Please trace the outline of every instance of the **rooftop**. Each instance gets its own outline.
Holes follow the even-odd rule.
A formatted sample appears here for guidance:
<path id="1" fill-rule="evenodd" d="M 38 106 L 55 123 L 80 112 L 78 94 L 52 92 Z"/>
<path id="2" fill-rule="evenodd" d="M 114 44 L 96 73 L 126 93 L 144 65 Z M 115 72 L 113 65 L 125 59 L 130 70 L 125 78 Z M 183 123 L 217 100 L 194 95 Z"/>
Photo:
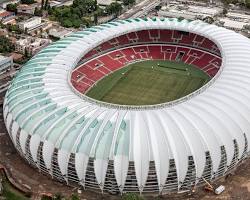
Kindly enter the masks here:
<path id="1" fill-rule="evenodd" d="M 36 17 L 33 17 L 19 23 L 21 24 L 29 22 L 36 20 L 38 20 L 42 18 L 40 17 L 34 16 Z"/>
<path id="2" fill-rule="evenodd" d="M 224 22 L 224 26 L 227 27 L 229 27 L 235 29 L 241 30 L 244 26 L 245 25 L 249 24 L 248 23 L 234 20 L 227 18 L 221 18 L 220 21 L 223 22 Z"/>
<path id="3" fill-rule="evenodd" d="M 35 5 L 31 5 L 33 4 L 29 5 L 25 4 L 21 4 L 16 7 L 19 9 L 33 9 L 37 6 Z"/>
<path id="4" fill-rule="evenodd" d="M 0 12 L 0 18 L 5 17 L 6 17 L 13 14 L 12 12 L 4 11 L 5 12 Z"/>
<path id="5" fill-rule="evenodd" d="M 250 20 L 250 15 L 249 14 L 245 14 L 233 12 L 228 12 L 227 15 L 227 17 L 235 18 L 240 19 L 245 19 Z"/>

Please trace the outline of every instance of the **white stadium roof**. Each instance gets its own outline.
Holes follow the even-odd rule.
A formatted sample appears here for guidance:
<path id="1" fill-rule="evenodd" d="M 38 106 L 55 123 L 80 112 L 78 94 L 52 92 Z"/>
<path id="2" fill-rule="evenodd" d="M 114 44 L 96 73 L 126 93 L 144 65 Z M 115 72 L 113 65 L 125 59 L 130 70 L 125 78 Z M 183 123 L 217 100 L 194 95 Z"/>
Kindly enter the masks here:
<path id="1" fill-rule="evenodd" d="M 44 49 L 24 66 L 12 82 L 6 96 L 4 104 L 4 113 L 6 125 L 13 142 L 22 155 L 35 165 L 40 162 L 39 153 L 40 142 L 44 143 L 41 155 L 47 171 L 52 170 L 54 149 L 58 149 L 57 156 L 59 170 L 66 181 L 69 175 L 68 168 L 71 152 L 75 155 L 75 169 L 78 178 L 83 186 L 89 158 L 93 158 L 94 173 L 99 187 L 103 189 L 109 161 L 113 161 L 115 180 L 121 192 L 124 187 L 130 162 L 134 163 L 135 172 L 138 190 L 142 192 L 147 180 L 151 160 L 154 162 L 159 192 L 163 190 L 169 171 L 170 161 L 174 159 L 176 170 L 178 187 L 179 189 L 187 176 L 190 156 L 192 156 L 196 177 L 196 183 L 202 177 L 204 169 L 207 165 L 205 152 L 209 152 L 211 158 L 212 178 L 218 173 L 224 154 L 226 161 L 226 171 L 233 161 L 237 163 L 249 151 L 250 145 L 247 145 L 250 140 L 250 65 L 250 41 L 241 35 L 226 29 L 198 21 L 176 20 L 178 19 L 133 19 L 109 23 L 72 34 L 68 37 L 57 42 Z M 216 76 L 206 85 L 194 93 L 179 100 L 159 105 L 138 107 L 112 105 L 92 100 L 76 94 L 69 82 L 70 73 L 84 55 L 96 46 L 112 38 L 126 33 L 145 29 L 170 29 L 186 31 L 201 35 L 213 41 L 220 49 L 222 56 L 222 66 Z M 30 156 L 26 151 L 30 151 Z"/>

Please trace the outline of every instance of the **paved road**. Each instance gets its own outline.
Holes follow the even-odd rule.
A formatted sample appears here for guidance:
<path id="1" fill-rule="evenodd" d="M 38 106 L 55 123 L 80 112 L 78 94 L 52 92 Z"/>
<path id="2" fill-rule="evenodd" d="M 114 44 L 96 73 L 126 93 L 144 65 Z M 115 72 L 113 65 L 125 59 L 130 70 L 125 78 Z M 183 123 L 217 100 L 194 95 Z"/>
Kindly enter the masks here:
<path id="1" fill-rule="evenodd" d="M 118 19 L 122 19 L 133 18 L 140 17 L 144 15 L 145 15 L 156 6 L 160 4 L 160 0 L 145 0 L 140 3 L 134 6 L 129 10 L 123 14 L 118 17 Z"/>

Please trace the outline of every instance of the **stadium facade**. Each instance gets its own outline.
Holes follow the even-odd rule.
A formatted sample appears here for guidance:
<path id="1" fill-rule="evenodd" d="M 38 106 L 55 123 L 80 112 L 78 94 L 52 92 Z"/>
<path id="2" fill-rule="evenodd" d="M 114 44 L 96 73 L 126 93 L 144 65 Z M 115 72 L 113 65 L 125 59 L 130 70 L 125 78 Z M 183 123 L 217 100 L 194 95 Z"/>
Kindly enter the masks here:
<path id="1" fill-rule="evenodd" d="M 199 21 L 192 21 L 172 19 L 148 18 L 146 19 L 134 19 L 112 22 L 84 30 L 73 34 L 66 38 L 56 42 L 44 49 L 27 63 L 13 80 L 6 94 L 4 105 L 4 120 L 11 139 L 19 153 L 34 167 L 60 181 L 70 185 L 78 185 L 88 189 L 96 189 L 103 192 L 136 192 L 145 193 L 150 192 L 157 193 L 180 192 L 190 190 L 193 186 L 201 184 L 204 178 L 210 182 L 226 174 L 236 167 L 239 162 L 246 158 L 249 152 L 250 130 L 250 93 L 249 89 L 250 79 L 250 41 L 243 36 L 229 30 Z M 208 83 L 196 91 L 180 99 L 174 101 L 161 104 L 142 106 L 117 105 L 94 100 L 85 96 L 81 86 L 74 82 L 72 76 L 73 69 L 105 52 L 134 45 L 157 44 L 184 48 L 181 59 L 186 55 L 190 58 L 199 59 L 207 53 L 220 60 L 211 63 L 214 73 L 209 74 L 212 78 Z M 139 31 L 145 31 L 150 35 L 150 30 L 156 30 L 156 36 L 151 35 L 145 41 L 140 42 Z M 130 44 L 122 44 L 117 38 L 131 33 L 136 36 L 126 36 Z M 170 41 L 160 40 L 168 34 L 163 34 L 162 30 L 171 31 Z M 161 47 L 164 58 L 170 53 L 177 59 L 178 55 L 168 49 L 164 52 Z M 191 49 L 204 52 L 201 56 L 197 53 L 190 55 Z M 109 41 L 111 47 L 95 48 Z M 184 41 L 185 35 L 189 35 L 189 39 Z M 209 42 L 202 47 L 205 40 Z M 84 57 L 91 51 L 91 55 Z"/>

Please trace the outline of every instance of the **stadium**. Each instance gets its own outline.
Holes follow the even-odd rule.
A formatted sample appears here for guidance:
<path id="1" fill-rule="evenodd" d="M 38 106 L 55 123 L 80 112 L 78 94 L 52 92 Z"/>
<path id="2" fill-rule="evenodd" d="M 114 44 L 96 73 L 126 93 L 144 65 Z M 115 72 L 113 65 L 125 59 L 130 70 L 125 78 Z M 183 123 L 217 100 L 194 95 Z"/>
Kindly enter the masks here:
<path id="1" fill-rule="evenodd" d="M 237 167 L 249 155 L 250 127 L 250 93 L 249 89 L 250 79 L 250 41 L 245 37 L 232 31 L 200 21 L 195 21 L 161 18 L 139 18 L 111 22 L 83 30 L 58 41 L 44 49 L 29 61 L 25 65 L 13 80 L 6 94 L 4 104 L 4 120 L 11 139 L 20 155 L 40 171 L 65 184 L 102 192 L 117 193 L 133 192 L 163 194 L 175 192 L 184 192 L 207 181 L 213 181 L 229 173 Z"/>

